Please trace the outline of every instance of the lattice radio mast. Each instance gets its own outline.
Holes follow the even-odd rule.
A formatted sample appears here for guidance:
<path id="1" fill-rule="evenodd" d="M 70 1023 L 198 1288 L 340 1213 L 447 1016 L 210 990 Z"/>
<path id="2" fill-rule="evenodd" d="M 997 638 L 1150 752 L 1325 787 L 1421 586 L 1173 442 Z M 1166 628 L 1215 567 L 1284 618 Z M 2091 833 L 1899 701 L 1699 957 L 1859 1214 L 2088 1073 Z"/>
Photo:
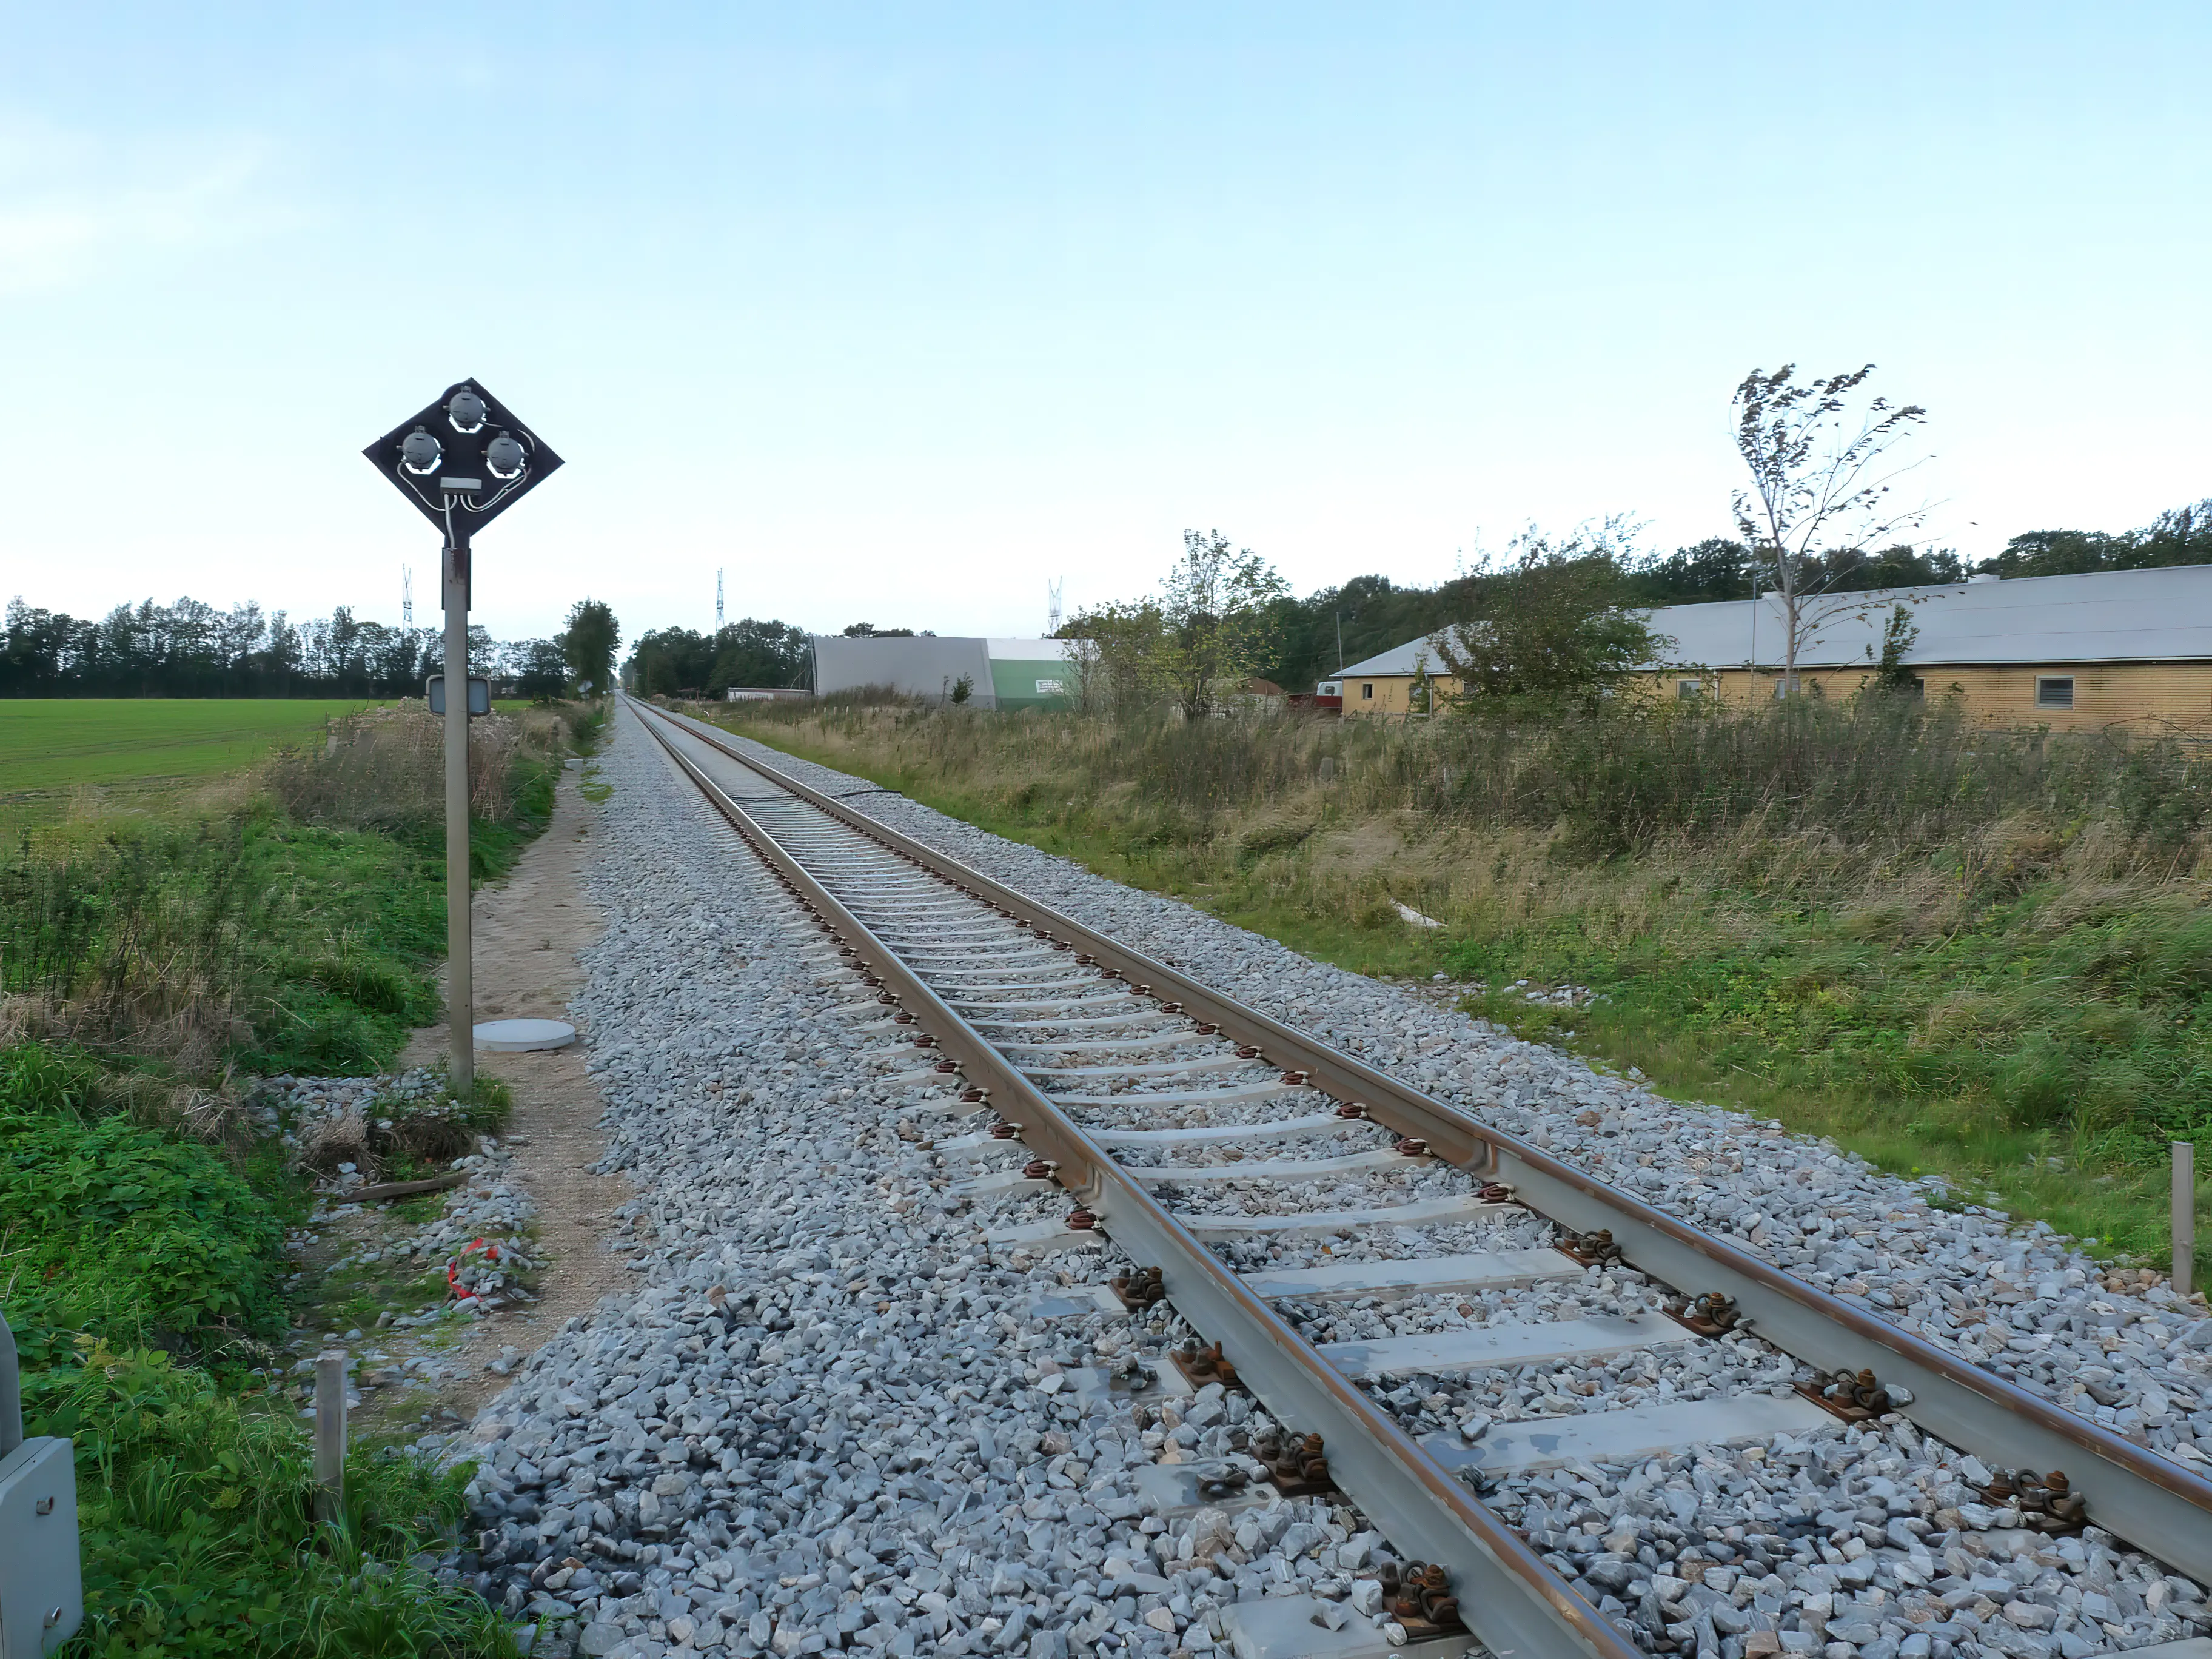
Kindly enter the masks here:
<path id="1" fill-rule="evenodd" d="M 1048 582 L 1048 637 L 1056 635 L 1063 624 L 1062 599 L 1065 579 L 1058 579 Z"/>
<path id="2" fill-rule="evenodd" d="M 718 567 L 716 576 L 715 622 L 716 631 L 718 635 L 724 624 L 725 611 L 723 569 Z"/>
<path id="3" fill-rule="evenodd" d="M 413 612 L 411 573 L 411 567 L 403 565 L 403 627 L 410 629 L 413 625 Z"/>

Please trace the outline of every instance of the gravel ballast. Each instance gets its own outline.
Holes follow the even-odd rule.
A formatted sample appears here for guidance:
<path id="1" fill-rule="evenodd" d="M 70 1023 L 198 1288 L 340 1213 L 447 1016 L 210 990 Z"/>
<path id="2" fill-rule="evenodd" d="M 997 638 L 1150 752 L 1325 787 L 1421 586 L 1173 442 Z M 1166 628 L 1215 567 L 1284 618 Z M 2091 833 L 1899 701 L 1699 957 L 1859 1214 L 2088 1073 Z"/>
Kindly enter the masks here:
<path id="1" fill-rule="evenodd" d="M 601 764 L 616 789 L 592 883 L 610 916 L 577 1006 L 608 1108 L 609 1166 L 629 1169 L 643 1189 L 625 1222 L 646 1243 L 635 1292 L 570 1321 L 447 1451 L 477 1460 L 474 1547 L 459 1563 L 462 1575 L 520 1620 L 547 1620 L 546 1652 L 800 1654 L 857 1646 L 902 1654 L 1206 1651 L 1220 1644 L 1224 1607 L 1289 1584 L 1345 1597 L 1382 1544 L 1349 1510 L 1314 1500 L 1162 1517 L 1136 1486 L 1162 1452 L 1224 1457 L 1230 1431 L 1265 1424 L 1243 1398 L 1186 1397 L 1146 1412 L 1086 1399 L 1073 1380 L 1183 1334 L 1170 1315 L 1138 1333 L 1119 1315 L 1038 1319 L 1033 1304 L 1067 1284 L 1051 1258 L 993 1261 L 922 1138 L 941 1127 L 945 1091 L 886 1080 L 914 1071 L 915 1051 L 855 1026 L 860 987 L 666 764 L 626 714 Z"/>
<path id="2" fill-rule="evenodd" d="M 1759 1254 L 1782 1268 L 2197 1470 L 2212 1474 L 2212 1319 L 2161 1285 L 2131 1294 L 2094 1259 L 2039 1223 L 2020 1228 L 1993 1210 L 1932 1206 L 1936 1183 L 1899 1180 L 1827 1144 L 1734 1112 L 1662 1099 L 1626 1079 L 1595 1072 L 1579 1057 L 1513 1038 L 1493 1026 L 1390 986 L 1304 958 L 1284 946 L 1181 903 L 1109 881 L 1061 859 L 989 834 L 889 792 L 854 794 L 844 804 L 1182 969 L 1592 1172 L 1639 1198 Z M 805 784 L 842 795 L 866 781 L 733 738 Z"/>
<path id="3" fill-rule="evenodd" d="M 537 1352 L 450 1453 L 478 1458 L 477 1536 L 460 1568 L 496 1605 L 553 1623 L 544 1651 L 804 1653 L 861 1645 L 891 1653 L 1194 1653 L 1220 1646 L 1237 1601 L 1300 1591 L 1379 1626 L 1369 1571 L 1388 1546 L 1342 1503 L 1272 1501 L 1167 1513 L 1146 1473 L 1164 1459 L 1231 1469 L 1265 1417 L 1243 1396 L 1101 1397 L 1103 1377 L 1189 1334 L 1176 1317 L 1083 1312 L 1068 1291 L 1126 1266 L 1113 1251 L 993 1258 L 983 1231 L 1064 1215 L 1064 1194 L 966 1201 L 951 1187 L 1021 1158 L 941 1157 L 952 1097 L 805 920 L 623 713 L 602 764 L 616 791 L 592 879 L 610 920 L 576 1007 L 608 1106 L 608 1160 L 640 1183 L 624 1226 L 644 1246 L 635 1296 L 609 1298 Z M 1188 908 L 1124 888 L 883 793 L 851 804 L 1188 971 L 1978 1360 L 1995 1325 L 1994 1368 L 2185 1462 L 2212 1452 L 2212 1326 L 2162 1291 L 2128 1295 L 2079 1252 L 1984 1212 L 1954 1213 L 1852 1158 L 1727 1112 L 1680 1105 L 1392 988 L 1318 965 Z M 1508 1477 L 1486 1498 L 1644 1644 L 1731 1659 L 1787 1650 L 1834 1659 L 1931 1659 L 1987 1651 L 2063 1659 L 2212 1630 L 2200 1591 L 2098 1533 L 2051 1541 L 1973 1500 L 1988 1472 L 1895 1420 L 1748 1447 Z M 1413 1431 L 1478 1443 L 1490 1423 L 1788 1388 L 1789 1362 L 1749 1337 L 1573 1364 L 1376 1379 L 1370 1387 Z M 1649 1310 L 1658 1290 L 1621 1267 L 1526 1289 L 1284 1305 L 1318 1342 Z M 1427 1162 L 1300 1183 L 1188 1182 L 1163 1194 L 1177 1208 L 1230 1216 L 1392 1205 L 1464 1189 L 1464 1176 Z M 1240 1268 L 1546 1246 L 1556 1234 L 1538 1218 L 1512 1211 L 1469 1224 L 1222 1245 Z M 1144 1079 L 1087 1116 L 1144 1127 L 1218 1118 L 1142 1103 L 1176 1085 Z M 1362 1149 L 1357 1127 L 1281 1150 L 1304 1158 Z M 771 755 L 770 763 L 842 794 L 861 781 Z M 1285 1098 L 1246 1121 L 1316 1109 Z"/>

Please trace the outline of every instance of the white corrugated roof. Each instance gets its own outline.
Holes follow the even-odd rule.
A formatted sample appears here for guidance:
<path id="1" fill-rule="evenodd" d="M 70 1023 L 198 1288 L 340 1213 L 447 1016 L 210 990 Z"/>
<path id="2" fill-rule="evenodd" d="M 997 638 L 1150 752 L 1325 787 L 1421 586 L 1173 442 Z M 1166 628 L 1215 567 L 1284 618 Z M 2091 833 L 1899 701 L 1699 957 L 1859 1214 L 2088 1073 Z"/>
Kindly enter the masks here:
<path id="1" fill-rule="evenodd" d="M 1964 583 L 1837 595 L 1806 602 L 1810 637 L 1800 646 L 1799 664 L 1808 667 L 1846 666 L 1878 658 L 1883 629 L 1896 603 L 1906 605 L 1917 634 L 1904 661 L 1918 665 L 2212 659 L 2212 564 Z M 1780 602 L 1770 594 L 1754 605 L 1750 599 L 1656 608 L 1648 617 L 1653 630 L 1676 641 L 1662 665 L 1777 665 L 1784 653 Z M 1412 675 L 1424 660 L 1433 672 L 1437 666 L 1434 647 L 1423 637 L 1346 667 L 1341 677 Z"/>
<path id="2" fill-rule="evenodd" d="M 1432 673 L 1441 669 L 1437 650 L 1425 635 L 1352 665 L 1329 678 L 1346 680 L 1363 676 L 1382 677 L 1412 676 L 1424 665 Z"/>
<path id="3" fill-rule="evenodd" d="M 1895 604 L 1905 604 L 1917 633 L 1904 659 L 1908 665 L 1933 665 L 2212 659 L 2212 564 L 1966 583 L 1833 596 L 1806 602 L 1809 637 L 1800 645 L 1799 663 L 1808 666 L 1844 666 L 1878 658 L 1883 630 Z M 1650 627 L 1678 641 L 1663 659 L 1669 665 L 1774 665 L 1783 660 L 1784 629 L 1780 601 L 1768 595 L 1755 606 L 1748 600 L 1660 608 L 1650 614 Z"/>

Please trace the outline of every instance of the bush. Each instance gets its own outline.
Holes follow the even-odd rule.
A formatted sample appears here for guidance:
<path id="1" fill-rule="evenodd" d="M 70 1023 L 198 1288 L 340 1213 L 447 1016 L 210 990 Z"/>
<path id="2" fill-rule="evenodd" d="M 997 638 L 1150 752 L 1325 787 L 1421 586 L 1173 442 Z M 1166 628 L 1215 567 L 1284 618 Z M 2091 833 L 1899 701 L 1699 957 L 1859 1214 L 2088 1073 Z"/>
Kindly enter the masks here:
<path id="1" fill-rule="evenodd" d="M 0 1060 L 0 1296 L 27 1352 L 50 1358 L 82 1331 L 132 1345 L 164 1345 L 210 1352 L 244 1337 L 274 1335 L 283 1325 L 276 1292 L 283 1226 L 234 1166 L 208 1146 L 113 1115 L 86 1120 L 92 1101 L 81 1066 L 34 1050 L 17 1049 Z"/>
<path id="2" fill-rule="evenodd" d="M 606 720 L 606 704 L 601 700 L 590 702 L 566 702 L 556 705 L 556 711 L 562 722 L 570 745 L 580 751 L 587 751 L 594 746 Z"/>
<path id="3" fill-rule="evenodd" d="M 142 1656 L 477 1656 L 496 1659 L 516 1651 L 502 1621 L 478 1598 L 441 1585 L 407 1558 L 448 1543 L 465 1511 L 465 1468 L 441 1471 L 420 1456 L 356 1453 L 347 1462 L 345 1514 L 334 1529 L 314 1527 L 308 1443 L 300 1425 L 257 1402 L 221 1394 L 205 1373 L 178 1368 L 167 1353 L 87 1340 L 60 1363 L 25 1377 L 26 1430 L 75 1438 L 78 1465 L 96 1478 L 83 1484 L 85 1624 L 77 1649 L 106 1659 Z"/>

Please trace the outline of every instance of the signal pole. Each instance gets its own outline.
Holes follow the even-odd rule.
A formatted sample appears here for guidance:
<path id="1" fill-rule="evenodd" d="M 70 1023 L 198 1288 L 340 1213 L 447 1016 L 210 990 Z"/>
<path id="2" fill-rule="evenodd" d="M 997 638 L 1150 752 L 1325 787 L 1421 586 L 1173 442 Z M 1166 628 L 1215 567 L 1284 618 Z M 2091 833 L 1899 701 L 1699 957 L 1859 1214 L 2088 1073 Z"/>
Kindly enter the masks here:
<path id="1" fill-rule="evenodd" d="M 472 587 L 471 535 L 562 464 L 558 457 L 471 379 L 451 386 L 437 401 L 366 448 L 363 453 L 442 533 L 441 585 L 444 611 L 444 715 L 448 945 L 449 1087 L 459 1095 L 473 1086 L 472 920 L 471 912 L 468 720 L 473 711 L 468 657 L 468 618 Z M 411 618 L 411 571 L 404 581 L 405 606 Z"/>
<path id="2" fill-rule="evenodd" d="M 448 921 L 449 1085 L 457 1095 L 470 1092 L 473 1083 L 472 915 L 470 862 L 468 614 L 471 550 L 466 531 L 454 529 L 441 553 L 446 701 L 443 732 Z"/>
<path id="3" fill-rule="evenodd" d="M 718 635 L 724 625 L 725 612 L 723 569 L 718 567 L 716 577 L 715 614 L 715 629 Z"/>

